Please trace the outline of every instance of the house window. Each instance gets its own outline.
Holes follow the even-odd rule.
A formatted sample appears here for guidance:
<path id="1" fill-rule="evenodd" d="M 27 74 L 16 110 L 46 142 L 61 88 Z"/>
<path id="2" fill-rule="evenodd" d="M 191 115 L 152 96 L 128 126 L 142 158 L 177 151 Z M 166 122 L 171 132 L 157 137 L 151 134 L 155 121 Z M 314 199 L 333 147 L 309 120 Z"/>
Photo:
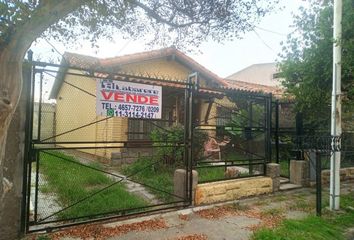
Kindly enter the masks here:
<path id="1" fill-rule="evenodd" d="M 231 122 L 231 117 L 232 113 L 230 109 L 227 109 L 223 107 L 217 107 L 217 111 L 216 124 L 218 126 L 225 126 Z"/>
<path id="2" fill-rule="evenodd" d="M 173 123 L 173 108 L 171 107 L 163 107 L 162 112 L 162 116 L 161 120 L 157 120 L 149 119 L 144 120 L 140 119 L 129 119 L 128 122 L 128 140 L 150 140 L 150 135 L 153 130 L 159 128 L 166 128 L 172 125 Z"/>

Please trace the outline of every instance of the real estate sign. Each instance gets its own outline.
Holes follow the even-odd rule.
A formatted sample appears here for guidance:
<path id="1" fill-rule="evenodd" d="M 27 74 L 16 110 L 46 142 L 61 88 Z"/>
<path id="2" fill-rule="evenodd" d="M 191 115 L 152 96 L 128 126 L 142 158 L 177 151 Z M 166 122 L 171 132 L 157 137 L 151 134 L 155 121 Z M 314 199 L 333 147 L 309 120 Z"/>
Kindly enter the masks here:
<path id="1" fill-rule="evenodd" d="M 162 87 L 158 86 L 113 80 L 103 79 L 97 79 L 96 86 L 96 114 L 100 116 L 115 117 L 141 118 L 156 119 L 161 119 L 162 105 Z"/>

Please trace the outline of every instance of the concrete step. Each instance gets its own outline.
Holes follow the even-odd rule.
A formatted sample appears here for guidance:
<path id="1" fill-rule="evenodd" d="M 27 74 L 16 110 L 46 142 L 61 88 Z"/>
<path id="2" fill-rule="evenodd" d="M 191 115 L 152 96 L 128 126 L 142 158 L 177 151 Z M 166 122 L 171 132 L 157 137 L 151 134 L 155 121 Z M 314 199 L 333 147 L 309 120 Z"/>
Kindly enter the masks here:
<path id="1" fill-rule="evenodd" d="M 301 188 L 303 186 L 289 183 L 283 183 L 285 184 L 281 184 L 280 187 L 280 191 L 285 191 L 295 189 Z"/>
<path id="2" fill-rule="evenodd" d="M 280 180 L 280 184 L 290 183 L 288 182 L 290 182 L 289 178 L 285 178 L 281 177 Z"/>

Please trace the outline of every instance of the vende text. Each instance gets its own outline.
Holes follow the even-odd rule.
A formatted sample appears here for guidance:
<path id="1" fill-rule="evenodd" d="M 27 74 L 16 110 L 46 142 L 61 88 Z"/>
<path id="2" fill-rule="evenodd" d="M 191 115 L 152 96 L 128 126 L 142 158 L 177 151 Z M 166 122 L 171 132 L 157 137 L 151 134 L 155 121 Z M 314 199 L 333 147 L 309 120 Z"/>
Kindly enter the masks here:
<path id="1" fill-rule="evenodd" d="M 137 94 L 133 94 L 118 92 L 109 91 L 101 90 L 101 94 L 102 94 L 104 100 L 109 101 L 119 102 L 128 103 L 144 104 L 149 105 L 159 105 L 158 100 L 158 96 L 153 96 Z"/>

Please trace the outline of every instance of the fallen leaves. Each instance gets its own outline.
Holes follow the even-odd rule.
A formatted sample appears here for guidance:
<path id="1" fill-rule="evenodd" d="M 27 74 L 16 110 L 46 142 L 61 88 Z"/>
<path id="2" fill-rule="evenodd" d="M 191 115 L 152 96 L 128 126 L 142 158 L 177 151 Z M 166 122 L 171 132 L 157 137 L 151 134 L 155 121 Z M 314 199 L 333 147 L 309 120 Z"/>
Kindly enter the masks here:
<path id="1" fill-rule="evenodd" d="M 269 214 L 265 214 L 258 209 L 259 208 L 254 208 L 246 210 L 238 210 L 233 208 L 229 206 L 224 206 L 222 207 L 218 207 L 210 209 L 201 210 L 195 213 L 199 216 L 206 219 L 212 220 L 216 220 L 224 217 L 233 216 L 244 216 L 250 218 L 258 219 L 262 222 L 261 223 L 247 227 L 247 229 L 248 229 L 253 231 L 263 227 L 268 228 L 273 228 L 279 225 L 284 218 L 284 215 L 282 214 L 273 215 Z"/>
<path id="2" fill-rule="evenodd" d="M 195 234 L 191 235 L 182 236 L 172 239 L 175 240 L 206 240 L 208 239 L 206 235 L 204 234 Z"/>
<path id="3" fill-rule="evenodd" d="M 187 221 L 189 221 L 190 218 L 189 215 L 185 214 L 179 214 L 178 216 L 180 220 Z"/>
<path id="4" fill-rule="evenodd" d="M 84 240 L 91 239 L 98 240 L 102 240 L 106 239 L 110 237 L 121 235 L 133 231 L 137 231 L 156 230 L 160 229 L 167 228 L 166 222 L 162 219 L 155 219 L 134 223 L 121 225 L 114 227 L 105 227 L 102 225 L 94 224 L 96 225 L 85 225 L 78 227 L 72 228 L 51 234 L 50 235 L 51 240 L 57 240 L 61 239 L 65 237 L 76 237 Z"/>
<path id="5" fill-rule="evenodd" d="M 228 216 L 233 215 L 234 211 L 231 210 L 234 210 L 228 207 L 215 207 L 217 208 L 206 209 L 198 211 L 196 213 L 199 217 L 211 220 L 214 219 L 220 219 L 220 218 Z"/>
<path id="6" fill-rule="evenodd" d="M 269 214 L 265 214 L 259 210 L 258 209 L 255 209 L 248 211 L 248 213 L 244 216 L 256 218 L 261 220 L 261 223 L 247 227 L 248 230 L 254 231 L 260 228 L 274 228 L 280 224 L 284 219 L 285 218 L 283 214 L 279 214 L 273 215 Z"/>

